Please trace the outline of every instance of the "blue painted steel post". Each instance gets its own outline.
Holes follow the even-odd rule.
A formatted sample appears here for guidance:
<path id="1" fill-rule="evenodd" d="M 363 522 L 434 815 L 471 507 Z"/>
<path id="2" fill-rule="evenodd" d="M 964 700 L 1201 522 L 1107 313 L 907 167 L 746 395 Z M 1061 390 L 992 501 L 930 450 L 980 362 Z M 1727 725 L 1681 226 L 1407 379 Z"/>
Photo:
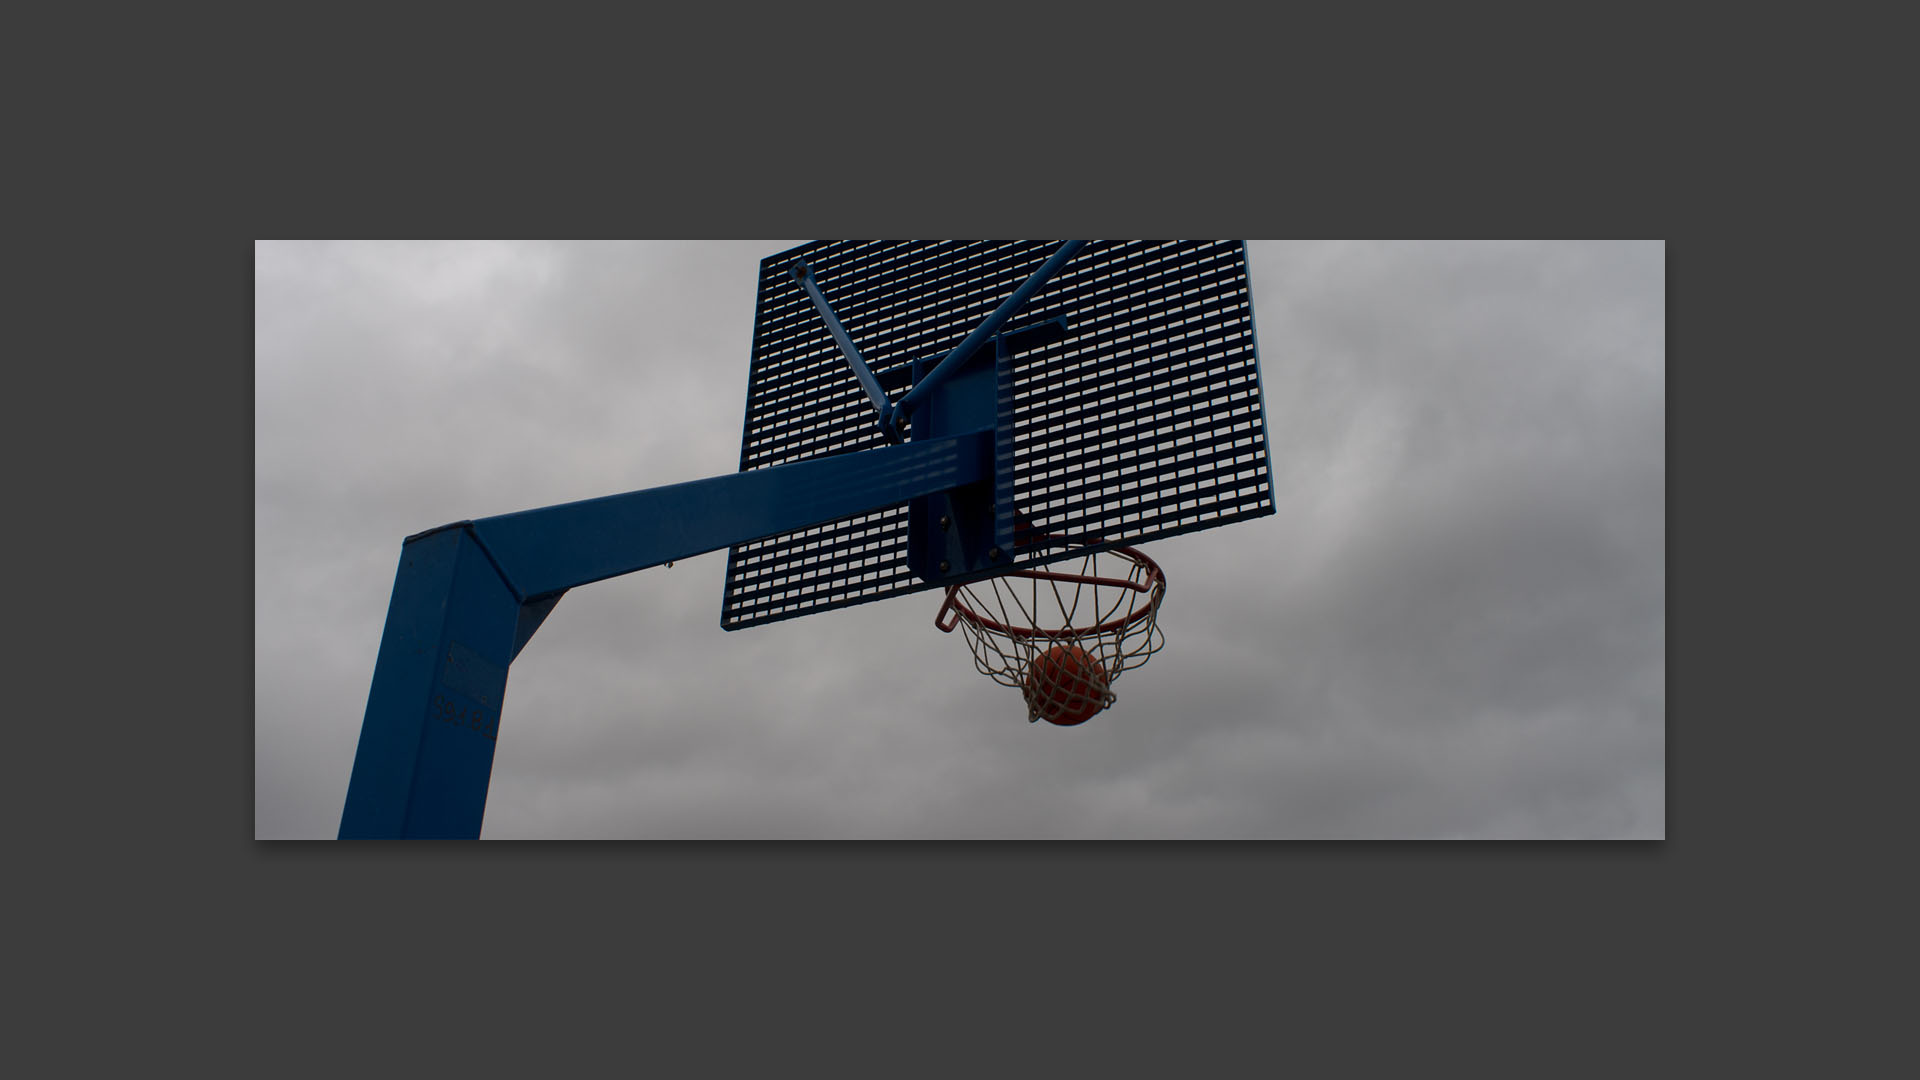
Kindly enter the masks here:
<path id="1" fill-rule="evenodd" d="M 508 664 L 552 603 L 522 604 L 464 522 L 411 537 L 404 542 L 339 831 L 341 839 L 385 837 L 470 839 L 479 837 L 500 721 Z"/>
<path id="2" fill-rule="evenodd" d="M 464 522 L 408 537 L 403 546 L 339 833 L 341 838 L 397 837 L 474 838 L 479 837 L 509 665 L 566 590 L 650 566 L 902 503 L 936 492 L 976 484 L 992 473 L 993 430 L 987 429 Z"/>

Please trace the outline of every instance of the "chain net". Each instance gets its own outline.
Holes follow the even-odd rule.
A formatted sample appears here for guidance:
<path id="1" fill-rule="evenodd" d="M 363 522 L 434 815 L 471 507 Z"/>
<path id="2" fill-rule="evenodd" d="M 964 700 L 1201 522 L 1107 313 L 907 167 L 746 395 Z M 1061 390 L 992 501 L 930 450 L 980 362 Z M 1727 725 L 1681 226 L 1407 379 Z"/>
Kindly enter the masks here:
<path id="1" fill-rule="evenodd" d="M 956 623 L 962 628 L 979 671 L 1003 685 L 1021 690 L 1031 722 L 1044 719 L 1061 726 L 1080 723 L 1116 701 L 1111 685 L 1123 671 L 1140 666 L 1165 643 L 1156 618 L 1165 589 L 1165 577 L 1154 562 L 1135 549 L 1121 548 L 1082 555 L 1077 572 L 1070 562 L 1014 571 L 982 581 L 950 587 L 935 626 L 950 633 Z"/>

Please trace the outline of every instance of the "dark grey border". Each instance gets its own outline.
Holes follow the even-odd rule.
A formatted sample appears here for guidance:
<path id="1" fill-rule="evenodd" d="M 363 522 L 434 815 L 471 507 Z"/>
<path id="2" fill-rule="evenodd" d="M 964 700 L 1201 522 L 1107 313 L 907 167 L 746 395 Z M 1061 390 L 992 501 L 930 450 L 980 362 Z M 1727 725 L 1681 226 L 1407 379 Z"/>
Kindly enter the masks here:
<path id="1" fill-rule="evenodd" d="M 440 1032 L 497 1067 L 731 1058 L 764 1015 L 756 1057 L 821 1062 L 864 1029 L 905 1064 L 995 1062 L 1081 1067 L 1117 1054 L 1206 1074 L 1248 1059 L 1299 1064 L 1307 1047 L 1476 1062 L 1495 1044 L 1563 1035 L 1585 1063 L 1654 1061 L 1654 1039 L 1751 995 L 1715 993 L 1756 962 L 1732 940 L 1741 925 L 1772 941 L 1782 927 L 1754 915 L 1806 887 L 1794 861 L 1823 840 L 1812 807 L 1841 804 L 1858 778 L 1836 767 L 1782 792 L 1770 754 L 1804 754 L 1809 712 L 1784 715 L 1760 649 L 1772 635 L 1750 600 L 1756 582 L 1780 581 L 1779 562 L 1754 551 L 1748 522 L 1808 543 L 1832 524 L 1789 513 L 1741 434 L 1779 447 L 1781 411 L 1806 385 L 1766 375 L 1786 312 L 1753 304 L 1788 252 L 1674 240 L 1669 267 L 1669 842 L 1657 844 L 421 845 L 270 844 L 252 841 L 252 379 L 241 309 L 244 237 L 200 243 L 115 240 L 107 268 L 66 246 L 71 280 L 120 287 L 107 319 L 97 299 L 66 308 L 71 399 L 88 401 L 96 441 L 78 439 L 69 419 L 22 419 L 55 446 L 80 446 L 76 480 L 109 484 L 91 523 L 64 531 L 66 566 L 107 589 L 30 584 L 29 610 L 76 648 L 66 686 L 138 688 L 138 709 L 98 700 L 68 714 L 43 696 L 15 759 L 42 762 L 15 790 L 52 819 L 32 822 L 36 910 L 150 998 L 141 1017 L 274 1054 L 311 1046 L 318 1064 L 352 1056 L 332 1035 L 406 1008 L 408 1039 Z M 789 10 L 738 45 L 765 78 L 652 56 L 618 88 L 639 115 L 605 126 L 612 110 L 568 111 L 556 80 L 490 130 L 456 109 L 452 142 L 501 147 L 458 168 L 384 107 L 388 86 L 362 72 L 237 106 L 245 120 L 178 152 L 223 159 L 230 182 L 179 191 L 165 218 L 198 234 L 307 235 L 1017 235 L 1027 232 L 1239 236 L 1655 235 L 1764 224 L 1710 208 L 1686 108 L 1666 107 L 1660 73 L 1633 68 L 1633 101 L 1584 133 L 1518 134 L 1553 121 L 1538 87 L 1508 89 L 1512 111 L 1413 132 L 1345 124 L 1340 89 L 1366 80 L 1318 66 L 1299 34 L 1282 34 L 1283 70 L 1197 50 L 1157 63 L 1234 101 L 1215 118 L 1176 99 L 1156 112 L 1102 112 L 1052 142 L 1019 130 L 1008 141 L 1055 164 L 1172 123 L 1197 146 L 1244 147 L 1256 127 L 1285 136 L 1286 146 L 1207 162 L 1163 153 L 1118 176 L 1109 163 L 1059 201 L 1033 200 L 1026 185 L 939 176 L 954 154 L 934 136 L 851 156 L 792 108 L 783 36 L 807 22 Z M 859 103 L 885 131 L 929 130 L 921 103 L 837 70 L 811 87 Z M 525 1033 L 551 1021 L 596 1047 L 531 1050 Z M 1781 621 L 1834 602 L 1806 586 L 1764 613 Z M 1090 63 L 1063 77 L 1055 100 L 1085 101 Z M 1423 89 L 1369 86 L 1364 112 Z M 1288 125 L 1306 86 L 1323 91 L 1307 124 Z M 287 32 L 275 44 L 319 53 L 329 40 Z M 1448 1038 L 1399 1016 L 1456 1019 Z M 568 65 L 550 51 L 532 69 L 560 77 Z M 1009 49 L 1031 58 L 1039 47 L 1023 32 Z M 500 1051 L 486 1035 L 518 1020 Z M 70 983 L 88 966 L 51 963 Z M 161 992 L 166 971 L 194 984 Z"/>

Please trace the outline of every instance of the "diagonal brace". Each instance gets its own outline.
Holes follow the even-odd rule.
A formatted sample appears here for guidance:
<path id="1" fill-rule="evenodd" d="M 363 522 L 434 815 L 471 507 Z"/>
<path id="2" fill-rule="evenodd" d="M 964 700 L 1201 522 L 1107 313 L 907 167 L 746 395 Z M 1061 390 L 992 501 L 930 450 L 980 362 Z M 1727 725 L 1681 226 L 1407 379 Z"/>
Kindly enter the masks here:
<path id="1" fill-rule="evenodd" d="M 789 268 L 789 273 L 809 295 L 841 350 L 851 370 L 876 409 L 884 414 L 888 406 L 888 401 L 874 374 L 850 338 L 815 281 L 810 266 L 802 259 L 798 259 Z"/>

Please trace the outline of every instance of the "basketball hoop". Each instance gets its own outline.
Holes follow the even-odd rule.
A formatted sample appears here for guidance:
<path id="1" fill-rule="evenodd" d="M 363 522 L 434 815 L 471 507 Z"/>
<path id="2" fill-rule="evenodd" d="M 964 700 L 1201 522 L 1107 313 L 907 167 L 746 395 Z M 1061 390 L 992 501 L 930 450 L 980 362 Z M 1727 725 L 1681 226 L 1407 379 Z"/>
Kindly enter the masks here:
<path id="1" fill-rule="evenodd" d="M 978 670 L 1001 684 L 1022 690 L 1031 723 L 1043 719 L 1062 727 L 1081 723 L 1116 701 L 1110 685 L 1124 670 L 1140 666 L 1165 643 L 1156 616 L 1167 585 L 1161 568 L 1137 549 L 1125 547 L 1083 555 L 1078 574 L 1038 568 L 1020 569 L 979 582 L 950 586 L 934 624 L 948 633 L 962 626 Z"/>

